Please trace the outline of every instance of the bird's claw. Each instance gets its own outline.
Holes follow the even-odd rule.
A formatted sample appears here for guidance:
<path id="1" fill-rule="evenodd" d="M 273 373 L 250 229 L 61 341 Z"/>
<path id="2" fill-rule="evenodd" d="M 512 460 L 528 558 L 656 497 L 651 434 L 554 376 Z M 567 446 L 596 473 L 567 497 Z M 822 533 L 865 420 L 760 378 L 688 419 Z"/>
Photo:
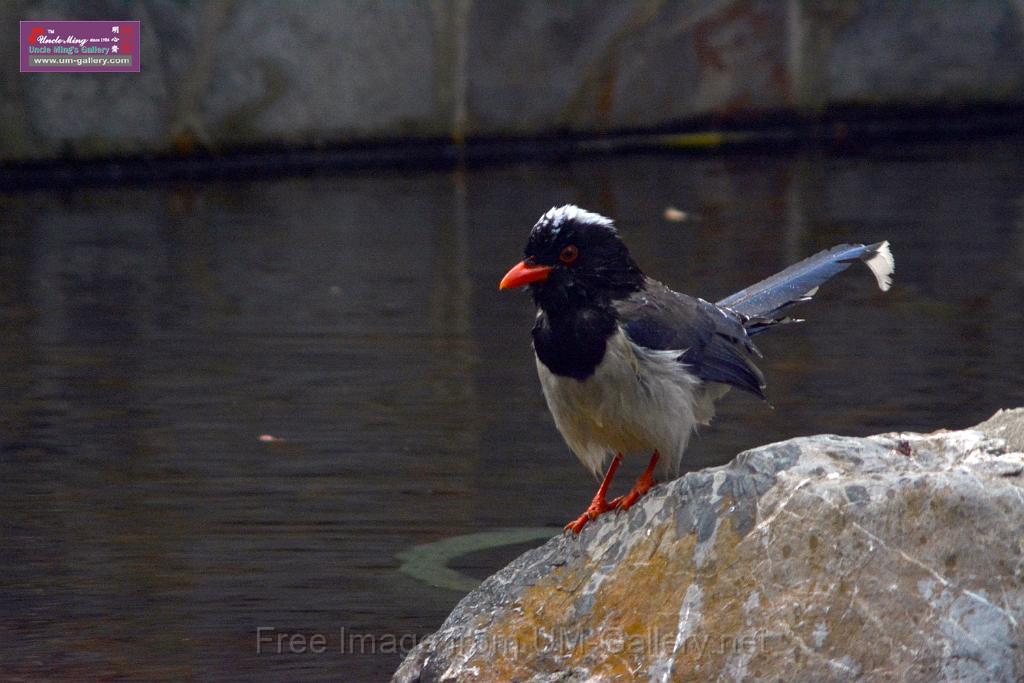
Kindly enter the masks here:
<path id="1" fill-rule="evenodd" d="M 634 504 L 654 486 L 654 481 L 652 476 L 648 473 L 644 473 L 638 480 L 630 492 L 615 500 L 619 501 L 617 506 L 620 512 L 629 510 Z"/>
<path id="2" fill-rule="evenodd" d="M 565 526 L 562 532 L 571 532 L 578 535 L 586 525 L 602 514 L 611 510 L 625 511 L 631 508 L 639 498 L 646 494 L 655 485 L 653 473 L 660 457 L 660 453 L 656 450 L 652 455 L 651 459 L 645 471 L 638 479 L 631 490 L 624 496 L 617 497 L 608 502 L 605 497 L 613 476 L 622 458 L 621 454 L 614 459 L 602 484 L 587 510 L 579 517 Z"/>
<path id="3" fill-rule="evenodd" d="M 603 499 L 595 499 L 590 505 L 585 512 L 576 519 L 565 525 L 563 532 L 570 532 L 576 536 L 580 533 L 586 524 L 594 520 L 599 516 L 605 513 L 618 508 L 622 501 L 621 495 L 609 502 Z"/>
<path id="4" fill-rule="evenodd" d="M 565 526 L 563 531 L 570 531 L 574 534 L 579 534 L 587 523 L 595 519 L 602 514 L 616 508 L 621 503 L 621 497 L 613 499 L 611 503 L 607 502 L 606 497 L 609 488 L 623 457 L 621 453 L 614 457 L 598 490 L 587 509 L 582 515 Z"/>

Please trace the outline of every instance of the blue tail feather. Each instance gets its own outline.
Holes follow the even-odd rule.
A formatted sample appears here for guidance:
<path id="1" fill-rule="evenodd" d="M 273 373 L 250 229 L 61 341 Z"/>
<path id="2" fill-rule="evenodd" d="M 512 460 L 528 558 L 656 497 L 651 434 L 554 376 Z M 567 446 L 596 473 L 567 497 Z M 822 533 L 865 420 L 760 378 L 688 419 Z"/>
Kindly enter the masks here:
<path id="1" fill-rule="evenodd" d="M 719 301 L 717 305 L 740 315 L 749 334 L 753 335 L 775 324 L 790 321 L 786 317 L 787 310 L 796 304 L 809 300 L 815 293 L 820 285 L 846 269 L 856 261 L 863 261 L 874 275 L 881 291 L 888 290 L 894 268 L 894 261 L 887 241 L 869 245 L 857 244 L 843 244 L 814 255 L 772 276 Z"/>

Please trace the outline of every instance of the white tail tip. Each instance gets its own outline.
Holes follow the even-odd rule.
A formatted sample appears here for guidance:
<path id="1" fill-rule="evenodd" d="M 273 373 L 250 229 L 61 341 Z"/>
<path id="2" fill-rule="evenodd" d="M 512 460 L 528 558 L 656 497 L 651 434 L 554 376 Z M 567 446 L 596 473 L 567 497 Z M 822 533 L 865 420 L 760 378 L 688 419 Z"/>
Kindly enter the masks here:
<path id="1" fill-rule="evenodd" d="M 892 282 L 892 275 L 895 269 L 895 261 L 890 249 L 888 241 L 883 241 L 878 246 L 874 254 L 865 260 L 865 264 L 869 267 L 876 279 L 879 288 L 884 292 L 890 289 Z"/>

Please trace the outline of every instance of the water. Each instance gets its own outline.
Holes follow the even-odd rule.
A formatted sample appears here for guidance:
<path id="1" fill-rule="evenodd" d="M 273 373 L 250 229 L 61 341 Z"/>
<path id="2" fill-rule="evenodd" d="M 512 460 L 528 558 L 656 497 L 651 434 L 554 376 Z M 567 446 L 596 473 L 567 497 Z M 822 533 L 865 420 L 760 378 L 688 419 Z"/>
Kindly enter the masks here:
<path id="1" fill-rule="evenodd" d="M 433 631 L 461 595 L 400 574 L 395 554 L 413 545 L 496 528 L 560 525 L 583 510 L 595 486 L 561 443 L 541 399 L 528 338 L 533 312 L 525 295 L 496 291 L 499 277 L 518 259 L 529 227 L 543 210 L 570 201 L 613 216 L 646 271 L 685 291 L 716 299 L 809 254 L 843 240 L 892 240 L 898 284 L 882 296 L 865 270 L 845 274 L 802 311 L 812 322 L 760 337 L 772 407 L 733 393 L 721 405 L 719 421 L 690 446 L 693 466 L 723 461 L 743 447 L 818 431 L 854 434 L 969 426 L 1001 407 L 1024 404 L 1024 352 L 1018 339 L 1024 318 L 1024 147 L 1019 139 L 870 150 L 853 156 L 619 156 L 555 164 L 513 164 L 463 172 L 380 172 L 324 177 L 0 194 L 0 540 L 0 657 L 7 677 L 184 679 L 382 679 L 400 662 L 385 637 L 410 639 Z M 278 633 L 324 634 L 324 653 L 275 652 Z M 499 550 L 462 559 L 469 575 L 484 576 L 510 557 Z M 378 654 L 340 652 L 341 630 L 376 638 Z M 668 205 L 690 213 L 682 224 L 662 220 Z M 627 462 L 618 487 L 624 488 L 643 465 Z M 257 628 L 270 638 L 257 655 Z"/>

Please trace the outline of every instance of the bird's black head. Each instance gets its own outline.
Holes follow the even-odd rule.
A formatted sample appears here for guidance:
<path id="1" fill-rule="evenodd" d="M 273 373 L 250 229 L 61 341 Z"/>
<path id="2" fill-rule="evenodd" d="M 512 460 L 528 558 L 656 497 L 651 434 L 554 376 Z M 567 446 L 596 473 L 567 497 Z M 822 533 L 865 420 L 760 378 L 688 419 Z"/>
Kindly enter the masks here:
<path id="1" fill-rule="evenodd" d="M 525 259 L 506 274 L 499 287 L 505 289 L 529 285 L 535 303 L 548 313 L 587 306 L 604 305 L 612 300 L 627 296 L 643 287 L 644 275 L 633 260 L 610 219 L 570 205 L 550 209 L 534 225 L 524 252 Z"/>

